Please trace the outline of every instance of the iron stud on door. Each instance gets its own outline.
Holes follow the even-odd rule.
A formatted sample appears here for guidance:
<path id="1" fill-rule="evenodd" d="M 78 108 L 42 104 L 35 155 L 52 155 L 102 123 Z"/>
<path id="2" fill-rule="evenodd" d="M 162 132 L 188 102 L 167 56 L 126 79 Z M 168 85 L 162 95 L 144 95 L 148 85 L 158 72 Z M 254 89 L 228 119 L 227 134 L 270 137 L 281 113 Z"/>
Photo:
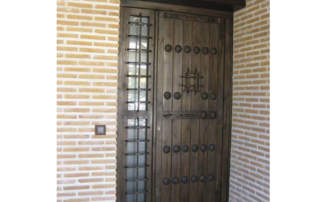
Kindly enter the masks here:
<path id="1" fill-rule="evenodd" d="M 176 153 L 180 151 L 180 146 L 178 145 L 174 145 L 173 147 L 173 151 Z"/>
<path id="2" fill-rule="evenodd" d="M 206 179 L 207 180 L 205 176 L 200 176 L 199 180 L 204 183 L 205 181 L 206 183 Z"/>
<path id="3" fill-rule="evenodd" d="M 172 179 L 172 183 L 175 184 L 179 184 L 179 180 L 180 181 L 178 177 L 173 177 Z"/>
<path id="4" fill-rule="evenodd" d="M 182 148 L 183 153 L 184 152 L 188 152 L 189 148 L 189 146 L 187 145 L 183 145 Z"/>
<path id="5" fill-rule="evenodd" d="M 200 48 L 198 47 L 194 47 L 193 51 L 194 51 L 195 54 L 199 54 L 200 52 Z"/>
<path id="6" fill-rule="evenodd" d="M 164 98 L 167 100 L 171 98 L 171 93 L 167 91 L 164 93 Z"/>
<path id="7" fill-rule="evenodd" d="M 171 181 L 170 180 L 169 178 L 163 178 L 162 183 L 165 185 L 169 185 Z"/>
<path id="8" fill-rule="evenodd" d="M 202 49 L 202 53 L 205 55 L 209 53 L 209 48 L 207 47 L 203 47 Z"/>
<path id="9" fill-rule="evenodd" d="M 187 176 L 183 176 L 181 179 L 182 184 L 187 184 L 188 182 L 188 177 Z"/>
<path id="10" fill-rule="evenodd" d="M 172 48 L 172 45 L 168 44 L 166 45 L 165 46 L 165 51 L 167 52 L 171 52 Z"/>
<path id="11" fill-rule="evenodd" d="M 208 95 L 209 97 L 208 93 L 204 92 L 200 94 L 202 95 L 201 96 L 202 100 L 204 100 L 208 99 Z"/>
<path id="12" fill-rule="evenodd" d="M 199 146 L 197 145 L 192 145 L 192 148 L 191 148 L 193 152 L 197 152 L 199 148 Z"/>
<path id="13" fill-rule="evenodd" d="M 163 147 L 163 152 L 165 153 L 169 153 L 170 151 L 170 146 L 166 145 Z"/>
<path id="14" fill-rule="evenodd" d="M 182 49 L 183 48 L 179 45 L 176 45 L 175 47 L 175 51 L 178 53 L 180 53 Z"/>
<path id="15" fill-rule="evenodd" d="M 192 176 L 191 178 L 191 182 L 196 183 L 198 181 L 198 177 L 196 176 Z"/>
<path id="16" fill-rule="evenodd" d="M 186 53 L 190 53 L 191 51 L 191 47 L 187 45 L 185 46 L 184 47 L 184 52 Z"/>
<path id="17" fill-rule="evenodd" d="M 182 96 L 183 95 L 179 92 L 175 92 L 174 94 L 174 98 L 177 100 L 179 100 Z"/>
<path id="18" fill-rule="evenodd" d="M 203 144 L 200 146 L 200 150 L 203 152 L 205 152 L 207 149 L 207 145 Z"/>

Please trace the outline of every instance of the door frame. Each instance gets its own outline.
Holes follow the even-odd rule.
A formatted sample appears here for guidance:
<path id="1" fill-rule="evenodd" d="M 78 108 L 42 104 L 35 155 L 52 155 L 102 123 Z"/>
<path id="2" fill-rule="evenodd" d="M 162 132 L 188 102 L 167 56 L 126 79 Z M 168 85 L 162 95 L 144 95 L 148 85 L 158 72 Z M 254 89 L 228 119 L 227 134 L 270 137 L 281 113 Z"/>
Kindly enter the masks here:
<path id="1" fill-rule="evenodd" d="M 232 88 L 233 56 L 233 12 L 215 10 L 200 8 L 195 8 L 178 5 L 140 1 L 130 1 L 122 2 L 121 0 L 120 7 L 120 25 L 119 50 L 118 59 L 119 69 L 123 69 L 121 47 L 124 45 L 122 41 L 123 29 L 122 25 L 123 17 L 122 8 L 132 8 L 153 10 L 155 13 L 155 23 L 159 21 L 156 11 L 166 11 L 177 12 L 186 14 L 190 14 L 222 17 L 225 21 L 224 34 L 224 57 L 223 100 L 223 126 L 222 149 L 222 154 L 221 201 L 228 201 L 229 195 L 230 156 L 231 146 L 232 109 Z M 117 178 L 116 183 L 116 201 L 120 202 L 121 194 L 119 187 L 121 184 L 119 180 L 122 174 L 121 170 L 124 169 L 118 164 L 123 161 L 118 160 L 123 158 L 121 151 L 118 151 L 122 144 L 121 139 L 118 139 L 120 128 L 123 122 L 119 112 L 122 111 L 121 101 L 118 95 L 117 107 L 117 164 L 116 174 Z M 158 26 L 155 27 L 154 41 L 153 68 L 154 68 L 153 79 L 153 84 L 157 84 L 157 75 L 158 63 L 157 59 L 158 49 Z M 157 105 L 156 101 L 157 89 L 153 86 L 152 129 L 152 137 L 154 140 L 155 132 L 156 115 L 154 112 Z M 120 79 L 120 71 L 118 71 L 118 94 L 120 86 L 122 83 Z M 152 144 L 152 163 L 155 158 L 155 148 Z M 153 202 L 155 201 L 154 193 L 154 187 L 151 190 L 151 197 Z M 155 173 L 153 173 L 153 180 L 155 176 Z M 155 186 L 154 182 L 152 186 Z"/>

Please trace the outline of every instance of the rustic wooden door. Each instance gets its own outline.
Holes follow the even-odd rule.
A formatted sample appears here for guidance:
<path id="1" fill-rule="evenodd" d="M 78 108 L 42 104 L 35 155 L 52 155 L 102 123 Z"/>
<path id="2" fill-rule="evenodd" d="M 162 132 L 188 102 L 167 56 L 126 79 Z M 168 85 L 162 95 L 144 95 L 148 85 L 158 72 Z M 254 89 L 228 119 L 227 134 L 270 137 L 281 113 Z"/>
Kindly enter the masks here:
<path id="1" fill-rule="evenodd" d="M 155 151 L 154 169 L 155 175 L 155 201 L 162 202 L 205 202 L 220 201 L 221 183 L 221 173 L 223 121 L 223 71 L 224 49 L 224 24 L 220 18 L 203 16 L 191 15 L 169 12 L 158 12 L 157 74 L 155 88 L 156 96 L 155 105 L 156 121 L 154 141 L 156 146 Z"/>
<path id="2" fill-rule="evenodd" d="M 228 14 L 222 15 L 209 12 L 207 15 L 189 14 L 190 9 L 186 8 L 186 12 L 160 11 L 156 9 L 147 9 L 126 7 L 121 9 L 121 33 L 120 38 L 118 102 L 117 151 L 117 201 L 122 202 L 214 202 L 227 201 L 230 137 L 232 50 L 232 16 Z"/>

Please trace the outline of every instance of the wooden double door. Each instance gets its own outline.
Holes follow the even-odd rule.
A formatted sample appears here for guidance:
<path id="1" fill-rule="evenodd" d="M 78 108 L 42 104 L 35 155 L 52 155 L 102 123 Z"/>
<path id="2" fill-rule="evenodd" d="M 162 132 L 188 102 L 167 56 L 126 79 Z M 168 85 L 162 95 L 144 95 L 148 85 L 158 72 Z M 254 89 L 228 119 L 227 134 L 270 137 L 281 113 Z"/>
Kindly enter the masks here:
<path id="1" fill-rule="evenodd" d="M 121 68 L 120 73 L 119 102 L 126 101 L 124 105 L 119 105 L 120 109 L 118 125 L 118 179 L 117 183 L 118 201 L 138 202 L 143 201 L 166 202 L 218 202 L 227 200 L 229 149 L 229 127 L 230 99 L 231 77 L 230 62 L 225 61 L 231 57 L 229 48 L 232 44 L 230 38 L 226 37 L 229 28 L 226 17 L 188 14 L 178 12 L 125 8 L 121 19 L 123 24 L 130 25 L 122 28 L 121 58 L 120 62 Z M 132 33 L 131 24 L 135 26 L 136 32 Z M 130 51 L 136 51 L 130 60 Z M 135 71 L 129 70 L 134 67 Z M 136 89 L 132 94 L 132 89 Z"/>

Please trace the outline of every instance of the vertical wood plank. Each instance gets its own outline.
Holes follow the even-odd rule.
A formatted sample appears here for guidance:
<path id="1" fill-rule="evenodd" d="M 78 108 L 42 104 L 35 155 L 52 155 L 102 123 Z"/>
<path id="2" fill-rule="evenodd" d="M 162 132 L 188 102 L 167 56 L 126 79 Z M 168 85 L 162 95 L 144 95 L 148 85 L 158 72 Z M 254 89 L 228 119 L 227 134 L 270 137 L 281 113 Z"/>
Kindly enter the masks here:
<path id="1" fill-rule="evenodd" d="M 201 87 L 201 92 L 196 95 L 199 99 L 199 106 L 202 111 L 208 111 L 208 99 L 201 99 L 201 93 L 208 92 L 208 79 L 209 59 L 209 55 L 203 54 L 202 51 L 198 54 L 200 58 L 200 65 L 198 69 L 200 73 L 200 76 L 204 76 L 200 80 L 200 84 L 204 86 Z M 201 51 L 203 47 L 207 47 L 209 42 L 208 23 L 199 23 L 199 27 L 200 31 L 198 34 L 200 38 L 199 37 L 199 42 L 198 46 Z M 199 122 L 199 146 L 207 145 L 208 125 L 208 120 L 200 119 Z M 202 152 L 200 148 L 198 158 L 199 162 L 198 168 L 199 172 L 199 176 L 207 177 L 207 163 L 208 165 L 207 156 L 207 151 L 203 151 Z M 199 185 L 199 201 L 204 202 L 206 201 L 206 182 L 201 182 L 200 180 Z"/>
<path id="2" fill-rule="evenodd" d="M 217 95 L 218 87 L 218 80 L 220 79 L 217 74 L 218 62 L 219 57 L 215 54 L 209 53 L 209 63 L 210 65 L 208 71 L 208 78 L 209 76 L 208 85 L 208 93 L 211 94 L 213 93 Z M 208 32 L 210 33 L 208 46 L 210 50 L 217 48 L 218 40 L 218 24 L 210 23 L 208 28 Z M 212 176 L 217 177 L 216 172 L 216 167 L 217 165 L 215 157 L 216 152 L 208 151 L 207 156 L 207 163 L 208 161 L 207 170 L 207 174 Z M 207 137 L 207 141 L 208 145 L 212 144 L 216 146 L 217 144 L 215 139 L 216 135 L 216 120 L 210 120 L 208 130 Z M 215 181 L 213 182 L 208 182 L 206 187 L 207 193 L 207 201 L 216 201 L 216 190 Z M 209 96 L 208 101 L 208 110 L 213 111 L 219 110 L 216 106 L 216 100 L 211 99 Z"/>
<path id="3" fill-rule="evenodd" d="M 207 158 L 208 163 L 207 168 L 207 176 L 211 175 L 215 177 L 216 178 L 217 177 L 216 172 L 217 163 L 216 158 L 216 151 L 210 151 L 210 149 L 207 153 Z M 207 141 L 209 146 L 210 145 L 212 144 L 216 146 L 217 146 L 216 137 L 217 133 L 216 132 L 216 124 L 214 120 L 210 120 L 209 122 L 208 131 Z M 206 190 L 208 194 L 207 195 L 207 201 L 217 201 L 216 198 L 216 181 L 209 181 L 207 184 Z"/>
<path id="4" fill-rule="evenodd" d="M 162 41 L 161 46 L 158 51 L 162 57 L 158 58 L 159 62 L 158 71 L 161 76 L 161 81 L 159 80 L 160 87 L 158 95 L 159 99 L 162 103 L 162 108 L 157 112 L 160 114 L 163 112 L 170 112 L 172 109 L 172 99 L 168 99 L 168 100 L 163 97 L 164 92 L 168 92 L 172 93 L 172 72 L 173 58 L 173 54 L 172 50 L 169 52 L 165 51 L 164 47 L 168 44 L 173 45 L 173 21 L 163 18 L 163 14 L 161 11 L 160 15 L 159 22 L 161 29 L 159 29 L 159 40 Z M 171 198 L 172 184 L 166 185 L 163 184 L 162 181 L 165 177 L 171 179 L 172 161 L 172 157 L 171 153 L 164 153 L 162 150 L 165 145 L 172 147 L 172 121 L 165 119 L 162 117 L 158 117 L 161 122 L 161 137 L 160 144 L 162 145 L 161 150 L 161 176 L 159 180 L 161 184 L 160 201 L 166 201 L 171 202 Z"/>
<path id="5" fill-rule="evenodd" d="M 208 73 L 210 78 L 208 82 L 209 84 L 209 88 L 208 90 L 210 94 L 215 94 L 217 98 L 214 100 L 209 98 L 208 101 L 208 108 L 212 110 L 217 110 L 217 100 L 222 99 L 222 95 L 219 95 L 218 91 L 219 85 L 218 87 L 219 80 L 224 80 L 218 76 L 218 69 L 219 67 L 221 72 L 223 68 L 223 67 L 218 65 L 219 60 L 222 60 L 221 55 L 217 54 L 211 54 L 210 52 L 210 64 L 209 73 Z M 215 48 L 217 48 L 218 52 L 221 53 L 221 49 L 220 51 L 218 46 L 219 36 L 219 24 L 213 23 L 214 24 L 210 24 L 209 28 L 210 36 L 209 49 L 211 50 Z"/>
<path id="6" fill-rule="evenodd" d="M 171 174 L 172 172 L 172 178 L 176 177 L 180 179 L 180 159 L 181 151 L 177 152 L 173 152 L 174 146 L 180 146 L 181 124 L 181 120 L 172 120 L 172 164 L 171 170 L 172 169 Z M 180 200 L 180 182 L 177 184 L 173 184 L 172 186 L 171 201 L 179 202 Z"/>
<path id="7" fill-rule="evenodd" d="M 197 201 L 198 201 L 199 197 L 199 175 L 198 164 L 200 163 L 198 160 L 199 148 L 196 152 L 190 151 L 190 169 L 189 173 L 190 179 L 190 192 L 189 194 L 190 198 L 190 202 Z M 191 128 L 191 132 L 190 136 L 191 148 L 193 144 L 199 146 L 199 120 L 195 119 L 192 119 Z M 197 177 L 197 181 L 196 182 L 192 182 L 191 179 L 192 176 L 196 176 Z"/>
<path id="8" fill-rule="evenodd" d="M 156 67 L 155 65 L 154 82 L 155 86 L 153 86 L 155 95 L 154 100 L 154 111 L 153 118 L 154 116 L 153 125 L 153 148 L 154 146 L 153 153 L 154 151 L 153 158 L 153 189 L 152 202 L 161 201 L 161 163 L 162 155 L 161 151 L 162 146 L 161 137 L 161 113 L 158 112 L 162 109 L 162 96 L 161 98 L 162 90 L 161 88 L 163 79 L 162 78 L 162 71 L 158 68 L 162 66 L 162 60 L 159 59 L 164 56 L 162 56 L 164 48 L 164 43 L 163 38 L 159 29 L 161 26 L 160 13 L 156 11 L 155 18 L 155 30 L 156 28 L 155 36 L 155 40 L 157 40 L 155 52 L 155 61 Z M 159 159 L 156 162 L 155 159 Z"/>
<path id="9" fill-rule="evenodd" d="M 172 65 L 173 71 L 173 77 L 172 81 L 173 85 L 173 93 L 181 93 L 180 78 L 182 74 L 182 52 L 175 51 L 175 47 L 182 44 L 183 37 L 183 27 L 182 20 L 173 20 L 173 30 L 174 34 L 173 39 L 173 67 Z M 181 120 L 173 120 L 172 146 L 180 146 L 181 142 Z M 180 180 L 180 158 L 181 152 L 172 152 L 172 177 L 178 177 Z M 172 201 L 176 201 L 179 202 L 180 198 L 180 183 L 172 186 Z M 182 103 L 181 99 L 175 99 L 174 97 L 172 98 L 173 102 L 172 111 L 176 111 L 181 112 L 181 103 Z"/>
<path id="10" fill-rule="evenodd" d="M 164 50 L 159 50 L 164 52 L 163 58 L 159 58 L 160 60 L 162 59 L 162 67 L 158 67 L 162 69 L 163 69 L 163 81 L 162 85 L 163 91 L 162 96 L 165 92 L 169 92 L 172 94 L 173 75 L 173 56 L 174 50 L 172 46 L 172 51 L 168 52 Z M 164 46 L 169 45 L 173 46 L 173 39 L 174 21 L 166 18 L 162 18 L 161 20 L 163 21 L 163 26 L 160 31 L 162 34 L 164 42 Z M 171 99 L 165 99 L 163 95 L 163 110 L 164 112 L 173 110 L 172 109 L 172 107 L 173 99 L 171 95 Z"/>
<path id="11" fill-rule="evenodd" d="M 225 22 L 225 36 L 224 34 L 225 42 L 225 49 L 224 82 L 224 125 L 225 125 L 223 133 L 223 151 L 222 162 L 223 160 L 222 174 L 221 201 L 228 201 L 229 179 L 229 175 L 230 155 L 231 133 L 231 126 L 232 104 L 232 65 L 233 43 L 232 45 L 233 39 L 233 18 L 228 18 Z"/>
<path id="12" fill-rule="evenodd" d="M 201 23 L 196 21 L 193 21 L 192 36 L 192 41 L 191 66 L 191 70 L 193 71 L 197 70 L 199 72 L 201 68 L 200 63 L 201 65 L 200 59 L 201 59 L 200 55 L 202 55 L 200 53 L 196 54 L 194 50 L 195 47 L 199 47 L 200 49 L 201 40 L 202 42 L 201 33 L 204 30 L 201 30 Z M 201 110 L 201 99 L 198 91 L 198 93 L 191 92 L 192 101 L 191 105 L 192 111 L 197 111 Z M 194 86 L 196 83 L 196 82 L 194 79 L 193 82 Z"/>
<path id="13" fill-rule="evenodd" d="M 183 21 L 183 47 L 188 46 L 192 48 L 192 29 L 193 29 L 192 25 L 192 21 Z M 182 98 L 182 111 L 186 112 L 191 110 L 191 100 L 192 98 L 191 93 L 188 93 L 184 92 Z M 186 72 L 188 68 L 191 69 L 191 53 L 185 53 L 185 51 L 182 51 L 182 73 Z M 183 84 L 183 80 L 181 77 L 181 84 Z"/>
<path id="14" fill-rule="evenodd" d="M 187 183 L 185 184 L 181 184 L 180 195 L 180 201 L 183 202 L 191 202 L 193 201 L 189 200 L 189 195 L 191 191 L 190 186 L 190 161 L 191 145 L 190 147 L 191 129 L 193 121 L 189 119 L 187 119 L 180 121 L 182 122 L 181 127 L 181 144 L 182 146 L 186 145 L 188 147 L 188 151 L 186 152 L 181 152 L 181 177 L 187 176 Z"/>

